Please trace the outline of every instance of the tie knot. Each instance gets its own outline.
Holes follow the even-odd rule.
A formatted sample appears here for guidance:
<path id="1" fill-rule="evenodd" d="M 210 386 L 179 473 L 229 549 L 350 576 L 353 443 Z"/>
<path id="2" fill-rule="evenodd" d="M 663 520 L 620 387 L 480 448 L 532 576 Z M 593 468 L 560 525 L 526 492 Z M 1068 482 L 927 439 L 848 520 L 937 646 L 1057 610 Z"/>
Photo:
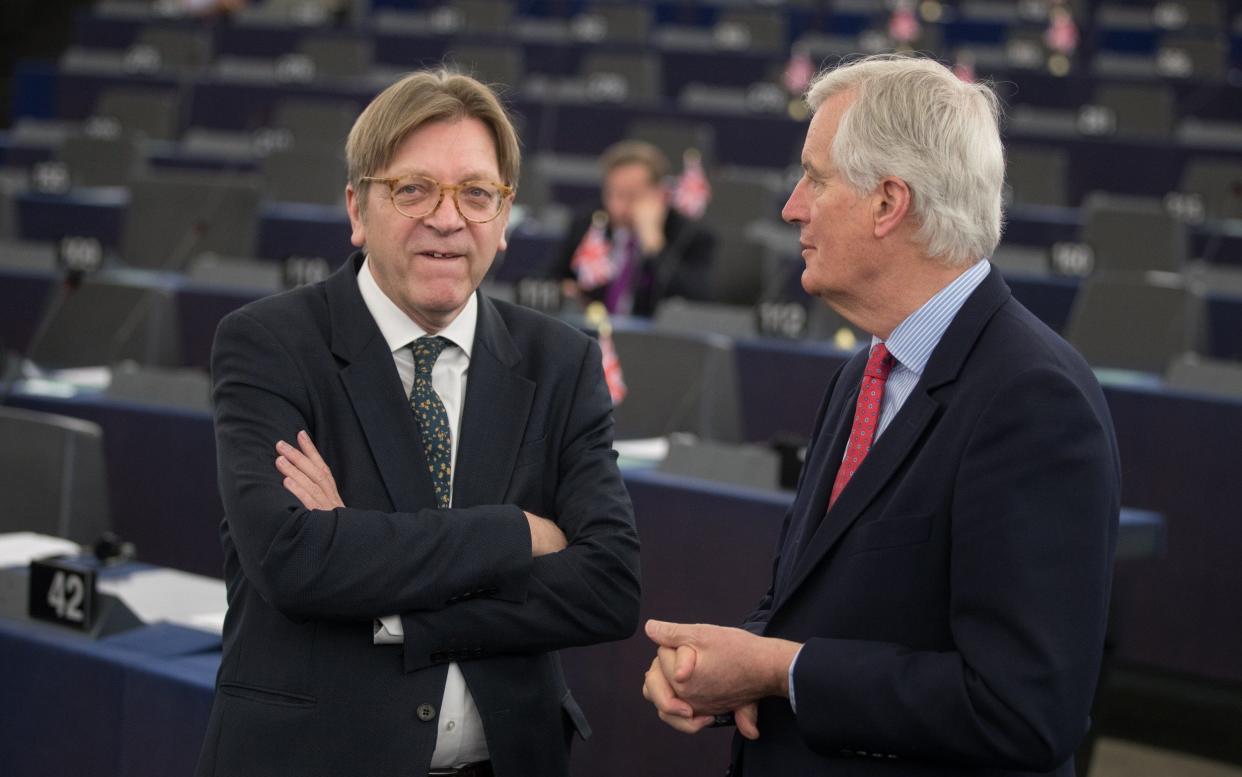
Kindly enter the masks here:
<path id="1" fill-rule="evenodd" d="M 895 358 L 889 352 L 884 343 L 878 343 L 872 349 L 864 371 L 866 375 L 885 382 L 896 362 Z"/>
<path id="2" fill-rule="evenodd" d="M 437 336 L 423 336 L 413 342 L 412 349 L 415 361 L 415 371 L 423 376 L 429 376 L 436 361 L 445 348 L 450 344 L 447 339 Z"/>

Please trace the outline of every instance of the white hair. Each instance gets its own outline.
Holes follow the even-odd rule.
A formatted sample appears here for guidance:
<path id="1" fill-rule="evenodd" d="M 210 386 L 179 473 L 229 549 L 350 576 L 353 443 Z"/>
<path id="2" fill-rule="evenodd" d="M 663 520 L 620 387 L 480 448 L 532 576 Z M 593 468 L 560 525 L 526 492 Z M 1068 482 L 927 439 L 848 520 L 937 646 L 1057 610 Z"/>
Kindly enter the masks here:
<path id="1" fill-rule="evenodd" d="M 1005 168 L 1003 150 L 999 134 L 999 102 L 989 85 L 963 82 L 937 61 L 921 57 L 887 54 L 858 59 L 817 75 L 808 88 L 805 101 L 814 112 L 831 96 L 851 91 L 855 95 L 839 122 L 831 150 L 833 166 L 857 193 L 871 193 L 886 175 L 902 179 L 912 191 L 912 210 L 920 225 L 917 235 L 929 255 L 952 265 L 968 265 L 992 253 L 1000 239 L 1002 227 L 1002 189 Z"/>

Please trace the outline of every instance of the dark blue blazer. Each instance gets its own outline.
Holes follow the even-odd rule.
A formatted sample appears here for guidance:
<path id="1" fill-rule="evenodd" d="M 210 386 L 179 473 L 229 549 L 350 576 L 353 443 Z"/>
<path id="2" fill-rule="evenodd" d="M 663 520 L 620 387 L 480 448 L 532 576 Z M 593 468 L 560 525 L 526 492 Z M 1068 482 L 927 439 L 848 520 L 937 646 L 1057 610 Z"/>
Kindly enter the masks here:
<path id="1" fill-rule="evenodd" d="M 866 351 L 858 353 L 834 376 L 820 409 L 801 482 L 780 538 L 771 588 L 746 627 L 763 634 L 806 642 L 795 668 L 796 715 L 787 699 L 766 699 L 760 704 L 758 741 L 735 740 L 734 775 L 1073 775 L 1072 754 L 1086 732 L 1101 659 L 1119 509 L 1119 462 L 1110 416 L 1094 375 L 1076 352 L 1015 300 L 994 269 L 967 300 L 931 356 L 921 379 L 829 512 L 825 506 L 849 433 Z"/>
<path id="2" fill-rule="evenodd" d="M 227 515 L 222 525 L 229 604 L 216 696 L 198 770 L 199 777 L 387 775 L 425 775 L 432 754 L 448 662 L 458 661 L 481 715 L 496 775 L 566 775 L 570 734 L 590 730 L 564 681 L 556 649 L 627 637 L 636 628 L 639 592 L 638 547 L 631 507 L 611 450 L 613 419 L 598 346 L 590 337 L 540 314 L 480 296 L 477 332 L 468 375 L 451 510 L 438 510 L 418 431 L 387 344 L 361 298 L 355 278 L 363 256 L 356 254 L 325 282 L 258 301 L 228 316 L 219 327 L 212 359 L 220 488 Z M 273 445 L 305 428 L 333 471 L 346 509 L 309 511 L 281 486 Z M 524 509 L 557 521 L 571 543 L 565 551 L 532 560 Z M 405 646 L 372 645 L 373 618 L 402 612 Z"/>

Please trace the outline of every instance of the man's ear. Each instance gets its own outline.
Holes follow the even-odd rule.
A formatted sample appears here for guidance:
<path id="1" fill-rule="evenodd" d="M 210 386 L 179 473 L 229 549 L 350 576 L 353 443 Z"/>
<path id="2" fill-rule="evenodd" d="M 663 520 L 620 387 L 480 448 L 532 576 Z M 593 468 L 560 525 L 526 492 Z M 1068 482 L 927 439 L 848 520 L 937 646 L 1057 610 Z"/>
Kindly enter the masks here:
<path id="1" fill-rule="evenodd" d="M 878 238 L 883 238 L 894 232 L 904 221 L 912 205 L 912 193 L 907 183 L 899 178 L 890 176 L 882 179 L 876 189 L 873 201 L 874 235 Z"/>
<path id="2" fill-rule="evenodd" d="M 347 210 L 351 224 L 351 244 L 358 248 L 363 248 L 365 244 L 365 226 L 363 217 L 361 213 L 359 196 L 350 183 L 346 185 L 346 198 Z"/>
<path id="3" fill-rule="evenodd" d="M 500 236 L 497 249 L 498 253 L 507 250 L 507 241 L 509 220 L 515 198 L 515 194 L 510 196 L 508 203 L 504 206 L 502 214 L 497 218 L 500 222 Z"/>

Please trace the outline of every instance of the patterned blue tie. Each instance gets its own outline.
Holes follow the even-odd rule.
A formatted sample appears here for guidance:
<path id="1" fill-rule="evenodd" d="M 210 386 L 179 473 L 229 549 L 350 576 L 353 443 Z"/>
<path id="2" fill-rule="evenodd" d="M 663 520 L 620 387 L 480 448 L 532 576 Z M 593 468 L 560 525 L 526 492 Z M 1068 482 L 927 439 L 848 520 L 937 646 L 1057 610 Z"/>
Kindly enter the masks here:
<path id="1" fill-rule="evenodd" d="M 452 343 L 445 338 L 426 336 L 417 339 L 411 346 L 415 361 L 415 372 L 410 398 L 411 405 L 419 424 L 427 461 L 432 478 L 439 508 L 449 508 L 451 500 L 451 431 L 446 410 L 432 383 L 432 369 L 441 352 Z"/>

